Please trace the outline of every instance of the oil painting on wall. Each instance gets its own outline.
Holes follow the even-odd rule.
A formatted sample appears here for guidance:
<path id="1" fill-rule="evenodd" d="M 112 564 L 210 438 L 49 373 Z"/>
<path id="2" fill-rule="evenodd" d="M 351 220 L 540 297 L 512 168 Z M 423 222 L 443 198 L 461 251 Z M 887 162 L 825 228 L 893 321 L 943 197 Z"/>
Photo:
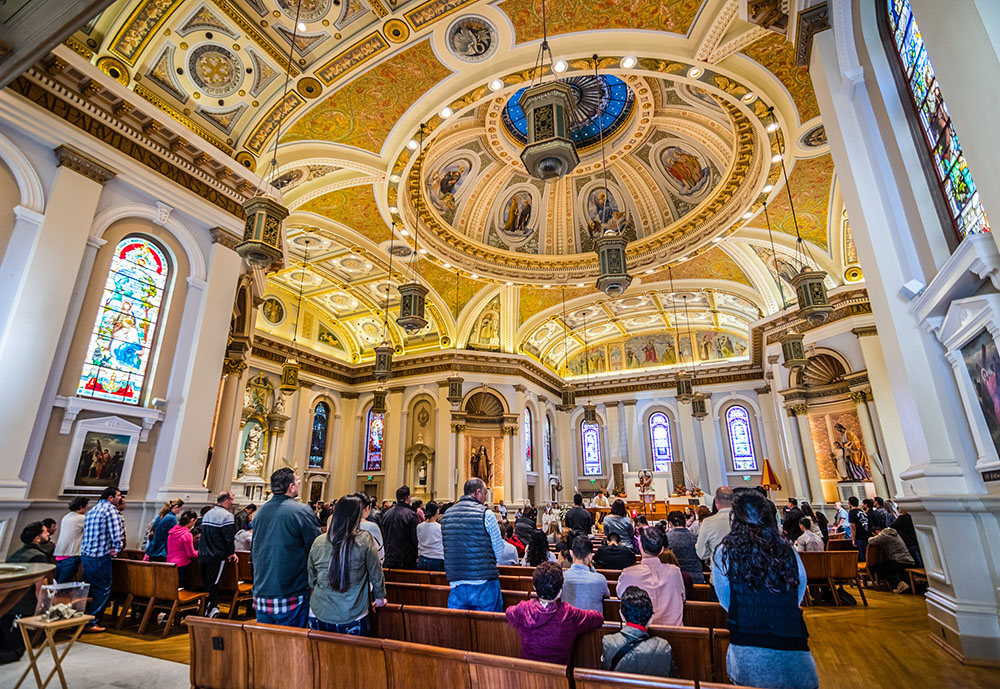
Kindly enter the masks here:
<path id="1" fill-rule="evenodd" d="M 962 355 L 971 378 L 978 402 L 995 448 L 1000 452 L 1000 358 L 995 340 L 989 332 L 985 330 L 961 349 Z"/>

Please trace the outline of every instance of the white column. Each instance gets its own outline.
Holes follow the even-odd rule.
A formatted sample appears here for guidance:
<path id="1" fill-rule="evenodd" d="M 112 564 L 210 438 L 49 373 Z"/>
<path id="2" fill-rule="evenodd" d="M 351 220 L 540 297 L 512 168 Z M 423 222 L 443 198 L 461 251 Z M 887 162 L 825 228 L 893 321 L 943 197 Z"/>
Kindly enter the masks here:
<path id="1" fill-rule="evenodd" d="M 0 285 L 4 289 L 0 314 L 0 371 L 9 390 L 16 391 L 16 404 L 9 404 L 0 418 L 0 437 L 4 438 L 6 460 L 0 463 L 0 498 L 18 499 L 26 496 L 33 471 L 25 476 L 22 470 L 35 420 L 42 412 L 43 394 L 52 368 L 80 269 L 86 253 L 88 233 L 104 183 L 116 174 L 86 157 L 100 174 L 86 176 L 70 158 L 77 155 L 63 148 L 64 156 L 54 175 L 45 216 L 23 209 L 18 212 L 11 242 L 0 266 Z"/>
<path id="2" fill-rule="evenodd" d="M 620 408 L 624 430 L 624 457 L 630 472 L 648 468 L 649 460 L 645 451 L 640 432 L 640 419 L 638 413 L 637 401 L 634 399 L 621 401 Z"/>
<path id="3" fill-rule="evenodd" d="M 555 436 L 556 456 L 559 460 L 561 472 L 561 480 L 564 489 L 560 495 L 561 502 L 572 505 L 573 495 L 578 491 L 578 460 L 574 453 L 574 435 L 577 431 L 571 421 L 571 410 L 558 410 L 554 418 L 555 422 Z"/>
<path id="4" fill-rule="evenodd" d="M 178 497 L 197 500 L 207 498 L 207 491 L 202 484 L 203 471 L 214 414 L 215 395 L 203 393 L 201 381 L 218 381 L 226 348 L 236 286 L 242 267 L 242 260 L 233 250 L 220 243 L 213 243 L 208 261 L 207 282 L 190 276 L 176 348 L 170 365 L 171 373 L 166 394 L 167 404 L 152 467 L 147 498 L 160 501 Z"/>
<path id="5" fill-rule="evenodd" d="M 340 412 L 334 414 L 335 437 L 331 461 L 332 488 L 334 497 L 357 491 L 357 474 L 362 464 L 364 435 L 366 431 L 365 421 L 360 412 L 357 393 L 341 393 L 339 406 Z"/>
<path id="6" fill-rule="evenodd" d="M 866 366 L 869 382 L 873 390 L 879 390 L 880 394 L 872 401 L 878 418 L 883 440 L 885 444 L 883 461 L 887 466 L 887 478 L 890 482 L 890 495 L 902 495 L 902 486 L 898 478 L 900 474 L 908 469 L 910 465 L 905 436 L 889 380 L 885 362 L 877 334 L 872 329 L 862 330 L 855 330 Z"/>
<path id="7" fill-rule="evenodd" d="M 436 425 L 434 446 L 435 450 L 435 456 L 433 464 L 433 476 L 429 477 L 428 486 L 433 492 L 435 500 L 440 501 L 452 500 L 461 497 L 454 492 L 454 476 L 456 465 L 456 448 L 452 437 L 451 422 L 451 404 L 448 399 L 448 381 L 439 381 L 438 385 Z"/>
<path id="8" fill-rule="evenodd" d="M 868 451 L 869 462 L 871 469 L 872 479 L 876 487 L 876 491 L 879 496 L 890 496 L 885 471 L 885 463 L 881 456 L 880 449 L 868 407 L 868 400 L 871 394 L 869 390 L 859 390 L 851 392 L 851 398 L 856 404 L 863 440 Z"/>
<path id="9" fill-rule="evenodd" d="M 398 387 L 389 389 L 384 444 L 383 467 L 386 479 L 385 494 L 388 499 L 394 500 L 395 492 L 404 482 L 404 459 L 405 445 L 404 434 L 406 414 L 403 410 L 402 398 L 405 387 Z"/>
<path id="10" fill-rule="evenodd" d="M 464 472 L 465 463 L 466 459 L 465 454 L 465 423 L 451 422 L 450 427 L 454 437 L 453 441 L 455 462 L 453 472 L 447 476 L 452 495 L 457 499 L 461 497 L 464 483 L 467 479 Z"/>
<path id="11" fill-rule="evenodd" d="M 797 407 L 791 405 L 787 410 L 787 414 L 784 418 L 788 444 L 786 448 L 790 451 L 791 459 L 790 465 L 791 471 L 792 485 L 788 487 L 788 495 L 806 498 L 808 502 L 812 503 L 814 499 L 806 465 L 808 460 L 804 452 L 804 446 L 800 426 L 797 420 Z M 805 406 L 802 405 L 801 413 L 805 415 Z"/>
<path id="12" fill-rule="evenodd" d="M 235 368 L 225 376 L 216 429 L 212 460 L 209 470 L 206 487 L 213 495 L 229 489 L 234 475 L 242 408 L 244 403 L 243 391 L 246 377 L 246 368 L 245 363 L 241 369 Z"/>
<path id="13" fill-rule="evenodd" d="M 680 403 L 677 416 L 677 422 L 683 453 L 682 458 L 685 465 L 685 482 L 689 483 L 692 479 L 696 480 L 699 487 L 707 493 L 710 492 L 711 484 L 704 448 L 704 441 L 699 424 L 690 413 L 684 413 L 688 406 Z M 647 462 L 644 456 L 643 468 L 652 468 L 646 466 Z"/>
<path id="14" fill-rule="evenodd" d="M 527 474 L 523 448 L 524 437 L 522 431 L 524 415 L 523 411 L 526 405 L 526 388 L 521 385 L 514 385 L 515 398 L 512 413 L 517 415 L 514 419 L 508 421 L 505 430 L 505 452 L 510 451 L 512 473 L 507 475 L 506 480 L 507 485 L 510 489 L 510 500 L 519 503 L 527 498 Z"/>
<path id="15" fill-rule="evenodd" d="M 770 461 L 770 465 L 786 490 L 792 488 L 789 484 L 791 477 L 788 468 L 790 464 L 790 459 L 784 448 L 780 431 L 780 422 L 775 413 L 775 395 L 768 390 L 768 392 L 758 391 L 758 401 L 761 411 L 758 421 L 762 443 L 762 455 Z"/>
<path id="16" fill-rule="evenodd" d="M 613 464 L 623 462 L 623 448 L 621 427 L 622 421 L 619 403 L 610 402 L 604 404 L 608 445 L 607 449 L 608 461 L 608 477 L 613 476 Z"/>

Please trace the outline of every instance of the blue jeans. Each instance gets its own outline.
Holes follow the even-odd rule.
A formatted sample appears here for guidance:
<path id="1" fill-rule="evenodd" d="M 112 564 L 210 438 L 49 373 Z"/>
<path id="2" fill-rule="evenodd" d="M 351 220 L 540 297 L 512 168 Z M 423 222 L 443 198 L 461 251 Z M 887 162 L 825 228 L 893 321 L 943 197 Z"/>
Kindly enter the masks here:
<path id="1" fill-rule="evenodd" d="M 309 597 L 306 596 L 304 603 L 292 611 L 283 613 L 267 613 L 260 610 L 256 610 L 256 621 L 260 623 L 286 626 L 304 628 L 308 627 Z"/>
<path id="2" fill-rule="evenodd" d="M 309 615 L 308 622 L 309 629 L 334 633 L 345 634 L 367 637 L 371 636 L 369 615 L 365 615 L 362 619 L 347 623 L 341 624 L 328 623 Z"/>
<path id="3" fill-rule="evenodd" d="M 112 559 L 110 555 L 98 557 L 82 556 L 83 580 L 90 584 L 90 601 L 86 608 L 86 614 L 96 617 L 88 626 L 95 626 L 100 624 L 101 618 L 110 598 L 112 571 Z"/>
<path id="4" fill-rule="evenodd" d="M 503 612 L 503 602 L 499 579 L 494 579 L 478 585 L 460 584 L 451 588 L 447 606 L 451 609 L 458 609 L 493 612 Z"/>
<path id="5" fill-rule="evenodd" d="M 859 554 L 859 562 L 863 562 L 866 561 L 867 548 L 868 544 L 868 539 L 856 539 L 855 543 Z"/>
<path id="6" fill-rule="evenodd" d="M 55 562 L 56 567 L 54 575 L 56 583 L 65 583 L 73 581 L 82 561 L 80 556 L 70 556 Z"/>
<path id="7" fill-rule="evenodd" d="M 417 567 L 418 570 L 434 571 L 445 571 L 444 560 L 437 558 L 430 558 L 423 556 L 418 556 Z"/>

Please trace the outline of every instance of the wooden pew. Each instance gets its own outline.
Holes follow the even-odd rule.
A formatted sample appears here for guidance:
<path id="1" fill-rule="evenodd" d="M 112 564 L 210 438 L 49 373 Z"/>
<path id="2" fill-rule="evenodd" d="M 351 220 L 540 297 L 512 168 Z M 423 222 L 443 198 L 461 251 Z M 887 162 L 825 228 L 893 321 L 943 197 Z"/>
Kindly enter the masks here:
<path id="1" fill-rule="evenodd" d="M 386 593 L 388 601 L 405 605 L 409 605 L 426 606 L 426 600 L 424 592 L 427 585 L 423 585 L 415 583 L 392 582 L 386 581 Z"/>
<path id="2" fill-rule="evenodd" d="M 691 594 L 687 597 L 688 600 L 697 601 L 713 601 L 712 590 L 710 584 L 693 584 L 692 590 Z"/>
<path id="3" fill-rule="evenodd" d="M 162 636 L 166 638 L 179 614 L 186 611 L 197 611 L 198 616 L 203 614 L 207 594 L 195 592 L 179 588 L 177 566 L 172 563 L 146 562 L 134 560 L 123 560 L 127 570 L 128 593 L 118 623 L 119 628 L 131 605 L 144 605 L 144 614 L 139 626 L 139 634 L 145 634 L 154 611 L 159 609 L 169 611 L 168 617 L 164 625 Z"/>
<path id="4" fill-rule="evenodd" d="M 729 644 L 729 631 L 725 629 L 712 629 L 712 636 L 713 678 L 716 682 L 729 682 L 729 678 L 727 670 L 727 655 Z M 706 686 L 703 682 L 701 686 Z"/>
<path id="5" fill-rule="evenodd" d="M 501 574 L 499 578 L 502 590 L 515 591 L 533 591 L 533 584 L 530 576 L 510 576 Z"/>
<path id="6" fill-rule="evenodd" d="M 186 620 L 190 638 L 190 680 L 192 689 L 250 689 L 250 666 L 248 646 L 242 622 L 200 617 L 190 617 Z"/>
<path id="7" fill-rule="evenodd" d="M 384 571 L 386 581 L 390 581 L 402 583 L 430 584 L 430 573 L 426 571 L 420 570 L 388 569 Z"/>
<path id="8" fill-rule="evenodd" d="M 673 627 L 661 627 L 653 626 L 648 629 L 650 635 L 666 639 L 671 644 L 674 666 L 674 675 L 680 678 L 697 681 L 711 681 L 713 677 L 711 630 L 703 628 Z M 574 668 L 599 669 L 601 664 L 602 646 L 603 635 L 617 633 L 620 629 L 620 625 L 605 623 L 602 628 L 588 632 L 577 637 L 570 663 Z"/>
<path id="9" fill-rule="evenodd" d="M 261 624 L 246 623 L 242 626 L 246 634 L 250 658 L 251 689 L 285 689 L 289 687 L 315 687 L 316 678 L 308 629 Z"/>
<path id="10" fill-rule="evenodd" d="M 649 676 L 599 670 L 576 668 L 573 672 L 574 684 L 576 689 L 693 689 L 697 686 L 694 681 L 670 678 L 662 678 Z"/>
<path id="11" fill-rule="evenodd" d="M 400 641 L 405 641 L 405 619 L 402 606 L 396 602 L 390 602 L 376 610 L 372 619 L 372 633 L 375 637 Z"/>
<path id="12" fill-rule="evenodd" d="M 434 685 L 451 689 L 471 689 L 471 679 L 469 666 L 466 660 L 467 653 L 463 651 L 389 640 L 384 640 L 383 645 L 386 661 L 388 689 L 412 689 L 418 680 L 432 681 Z M 294 683 L 287 683 L 284 687 L 296 687 Z"/>
<path id="13" fill-rule="evenodd" d="M 527 660 L 514 657 L 505 657 L 476 653 L 467 653 L 466 660 L 469 668 L 472 689 L 498 689 L 528 687 L 532 689 L 571 689 L 566 666 Z"/>
<path id="14" fill-rule="evenodd" d="M 473 652 L 496 655 L 506 657 L 519 657 L 521 648 L 520 636 L 516 629 L 509 625 L 503 613 L 472 611 L 465 612 L 469 619 L 473 639 L 472 648 Z"/>
<path id="15" fill-rule="evenodd" d="M 308 632 L 316 681 L 315 689 L 332 686 L 348 688 L 387 689 L 388 685 L 387 665 L 383 647 L 383 643 L 380 639 L 313 631 Z"/>
<path id="16" fill-rule="evenodd" d="M 467 611 L 453 610 L 443 608 L 412 606 L 403 606 L 405 641 L 467 651 L 472 651 L 474 638 Z"/>
<path id="17" fill-rule="evenodd" d="M 703 627 L 713 629 L 726 629 L 727 612 L 718 602 L 692 601 L 686 601 L 684 606 L 683 621 L 685 627 Z"/>

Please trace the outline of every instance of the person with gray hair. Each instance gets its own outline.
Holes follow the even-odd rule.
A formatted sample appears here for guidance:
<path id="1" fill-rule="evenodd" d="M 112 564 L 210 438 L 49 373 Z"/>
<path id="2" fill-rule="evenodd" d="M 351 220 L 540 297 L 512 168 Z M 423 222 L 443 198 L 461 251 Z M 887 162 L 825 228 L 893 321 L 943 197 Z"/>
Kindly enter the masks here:
<path id="1" fill-rule="evenodd" d="M 716 514 L 706 518 L 702 521 L 696 541 L 696 554 L 703 562 L 711 562 L 715 550 L 725 537 L 729 534 L 731 527 L 731 510 L 733 503 L 733 489 L 728 486 L 720 486 L 715 493 L 714 503 L 717 510 Z"/>

